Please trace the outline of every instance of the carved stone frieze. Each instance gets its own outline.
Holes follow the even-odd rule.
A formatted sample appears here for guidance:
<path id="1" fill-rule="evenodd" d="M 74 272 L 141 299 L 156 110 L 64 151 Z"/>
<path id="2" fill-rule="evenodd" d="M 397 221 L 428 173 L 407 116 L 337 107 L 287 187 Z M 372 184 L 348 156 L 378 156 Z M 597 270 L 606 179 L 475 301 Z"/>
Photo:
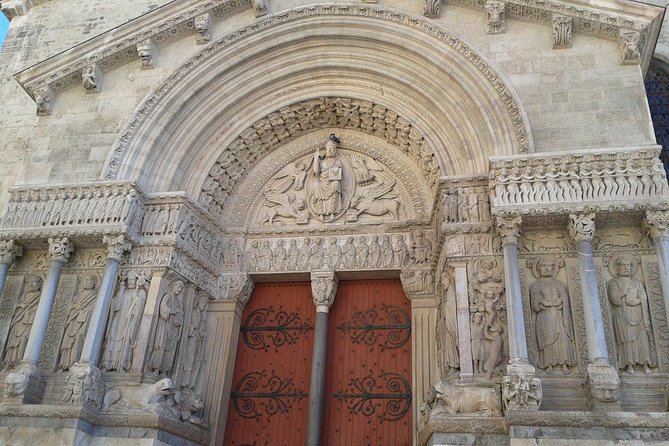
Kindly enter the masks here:
<path id="1" fill-rule="evenodd" d="M 506 7 L 506 3 L 502 1 L 488 0 L 485 2 L 484 9 L 486 14 L 487 26 L 487 34 L 498 34 L 506 32 L 506 17 L 505 13 Z"/>
<path id="2" fill-rule="evenodd" d="M 553 28 L 552 37 L 553 49 L 570 48 L 572 45 L 572 30 L 573 18 L 571 17 L 558 14 L 554 14 L 552 17 L 552 24 Z"/>
<path id="3" fill-rule="evenodd" d="M 663 165 L 657 156 L 659 152 L 655 149 L 630 149 L 587 153 L 550 155 L 535 157 L 507 159 L 493 158 L 491 162 L 490 187 L 492 191 L 492 214 L 563 214 L 573 212 L 650 210 L 666 208 L 669 204 L 669 190 Z"/>
<path id="4" fill-rule="evenodd" d="M 475 233 L 474 234 L 452 235 L 447 236 L 444 241 L 444 252 L 451 258 L 497 254 L 501 253 L 501 238 L 488 233 L 481 234 Z"/>
<path id="5" fill-rule="evenodd" d="M 438 204 L 442 233 L 485 232 L 490 228 L 491 218 L 488 184 L 487 178 L 481 176 L 480 178 L 443 180 L 440 188 L 441 198 Z"/>
<path id="6" fill-rule="evenodd" d="M 435 279 L 433 271 L 428 268 L 423 269 L 409 269 L 401 271 L 400 278 L 404 292 L 411 299 L 425 297 L 435 297 Z"/>
<path id="7" fill-rule="evenodd" d="M 53 233 L 60 234 L 66 227 L 69 234 L 102 234 L 111 232 L 111 226 L 122 227 L 131 225 L 141 205 L 141 194 L 134 184 L 125 182 L 116 183 L 95 183 L 82 185 L 15 188 L 11 192 L 10 199 L 6 206 L 1 225 L 3 234 L 13 234 L 26 238 L 43 237 Z"/>

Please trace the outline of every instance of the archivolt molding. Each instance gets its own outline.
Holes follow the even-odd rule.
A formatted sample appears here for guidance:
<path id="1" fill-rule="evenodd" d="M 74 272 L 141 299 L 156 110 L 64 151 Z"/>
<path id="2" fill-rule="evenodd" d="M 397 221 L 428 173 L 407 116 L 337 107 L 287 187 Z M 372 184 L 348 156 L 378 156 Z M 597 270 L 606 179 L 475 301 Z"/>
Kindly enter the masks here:
<path id="1" fill-rule="evenodd" d="M 237 186 L 237 178 L 230 177 L 230 152 L 224 152 L 225 160 L 219 160 L 215 169 L 210 172 L 208 182 L 216 191 L 203 191 L 200 200 L 211 214 L 219 218 L 224 227 L 234 227 L 240 224 L 244 227 L 283 226 L 283 222 L 265 221 L 263 211 L 267 211 L 266 188 L 271 181 L 292 165 L 301 163 L 305 166 L 304 176 L 311 175 L 311 159 L 315 152 L 323 149 L 329 133 L 336 131 L 341 140 L 338 151 L 340 159 L 348 165 L 352 157 L 358 158 L 367 157 L 366 166 L 371 162 L 376 170 L 370 170 L 370 175 L 375 177 L 373 181 L 363 187 L 358 183 L 355 193 L 357 195 L 365 193 L 360 189 L 368 189 L 396 183 L 391 192 L 396 196 L 401 209 L 398 215 L 383 214 L 371 219 L 376 224 L 382 221 L 408 221 L 412 220 L 429 221 L 431 213 L 438 168 L 430 150 L 424 148 L 422 138 L 418 134 L 414 145 L 405 139 L 403 147 L 389 144 L 378 137 L 371 137 L 352 130 L 329 129 L 311 132 L 283 146 L 263 159 Z M 236 192 L 225 209 L 218 204 L 224 195 L 221 184 L 230 184 Z M 420 164 L 421 150 L 425 150 L 425 155 L 432 163 L 434 170 L 430 171 L 428 163 Z M 346 221 L 364 222 L 368 220 L 342 216 L 335 224 L 342 224 Z M 305 183 L 293 194 L 301 196 L 307 187 Z M 352 173 L 357 169 L 353 166 L 343 166 Z M 352 197 L 345 197 L 345 205 L 349 202 Z M 415 149 L 414 161 L 409 155 Z M 319 224 L 312 218 L 311 223 Z M 305 221 L 298 224 L 309 224 Z"/>
<path id="2" fill-rule="evenodd" d="M 426 58 L 435 65 L 421 68 L 421 76 L 432 76 L 431 82 L 439 81 L 433 76 L 447 76 L 471 93 L 471 113 L 483 113 L 475 125 L 467 113 L 440 110 L 439 120 L 443 121 L 444 112 L 461 121 L 457 123 L 437 122 L 430 107 L 406 119 L 424 135 L 432 139 L 428 142 L 436 151 L 443 150 L 438 158 L 442 165 L 450 163 L 446 158 L 454 156 L 462 163 L 478 163 L 479 154 L 487 159 L 495 149 L 508 155 L 532 151 L 532 142 L 525 115 L 515 94 L 504 79 L 482 58 L 458 38 L 423 18 L 400 12 L 367 5 L 314 5 L 281 12 L 227 35 L 210 45 L 183 65 L 151 94 L 139 108 L 113 148 L 103 175 L 106 179 L 151 176 L 140 170 L 152 168 L 162 173 L 175 164 L 174 149 L 167 145 L 188 144 L 187 139 L 199 142 L 206 139 L 222 146 L 218 153 L 248 133 L 261 133 L 251 125 L 261 123 L 266 131 L 269 112 L 250 114 L 255 104 L 245 107 L 249 123 L 220 121 L 214 125 L 210 120 L 222 118 L 222 106 L 214 104 L 227 98 L 202 97 L 209 81 L 225 72 L 235 70 L 240 63 L 250 63 L 249 55 L 235 63 L 243 51 L 256 52 L 260 64 L 268 54 L 268 46 L 279 40 L 293 44 L 299 33 L 300 43 L 312 36 L 323 51 L 322 38 L 324 32 L 342 39 L 350 32 L 364 33 L 366 39 L 378 39 L 381 46 Z M 321 97 L 315 91 L 329 92 L 355 89 L 362 90 L 371 77 L 385 74 L 364 73 L 366 59 L 361 57 L 360 63 L 363 67 L 348 67 L 349 80 L 339 75 L 340 85 L 312 85 L 327 76 L 317 76 L 313 67 L 309 67 L 309 78 L 305 72 L 288 79 L 279 77 L 270 93 L 291 89 L 294 99 L 274 98 L 282 107 L 309 99 L 305 90 L 312 88 L 311 98 Z M 369 91 L 367 98 L 361 91 L 357 97 L 392 110 L 391 104 L 421 108 L 421 97 L 398 97 L 397 91 Z M 472 150 L 472 155 L 447 153 L 450 148 L 442 135 L 435 135 L 445 126 L 454 128 L 455 136 L 465 147 L 456 150 Z M 197 190 L 205 179 L 201 177 L 199 185 L 151 185 L 148 189 Z M 250 95 L 258 90 L 250 88 L 256 82 L 270 82 L 260 76 L 250 78 L 246 72 L 240 88 L 247 88 Z M 189 136 L 179 130 L 164 131 L 186 120 L 190 119 Z M 414 37 L 417 31 L 431 37 L 421 40 L 420 52 Z M 187 163 L 193 163 L 207 156 L 195 157 L 190 146 Z M 183 107 L 191 107 L 189 116 L 175 117 Z M 209 106 L 207 116 L 196 113 L 204 102 Z M 392 43 L 382 41 L 381 34 L 392 31 Z M 397 74 L 393 81 L 406 83 L 408 72 L 403 76 Z M 477 139 L 474 144 L 484 147 L 469 147 L 465 141 L 470 137 Z M 377 71 L 390 62 L 386 60 L 373 65 Z M 163 133 L 171 133 L 170 141 L 159 141 Z M 204 159 L 193 173 L 202 172 Z M 225 86 L 242 80 L 227 79 Z M 234 131 L 226 128 L 224 135 L 219 128 L 235 126 Z M 452 64 L 444 66 L 443 59 L 452 59 Z M 286 67 L 280 67 L 278 60 L 276 69 L 285 73 Z M 319 27 L 313 26 L 313 18 L 318 18 Z M 388 28 L 387 22 L 402 25 Z M 206 170 L 215 162 L 215 158 L 210 160 Z M 209 134 L 192 136 L 199 131 Z M 165 159 L 168 150 L 170 158 L 169 164 Z M 349 39 L 343 45 L 354 45 Z M 206 125 L 207 129 L 191 128 Z M 238 104 L 227 104 L 228 109 Z M 318 67 L 327 72 L 327 66 Z M 219 107 L 218 113 L 210 107 Z M 408 84 L 403 88 L 416 88 Z M 331 45 L 336 49 L 338 41 Z M 236 114 L 236 122 L 242 119 Z"/>

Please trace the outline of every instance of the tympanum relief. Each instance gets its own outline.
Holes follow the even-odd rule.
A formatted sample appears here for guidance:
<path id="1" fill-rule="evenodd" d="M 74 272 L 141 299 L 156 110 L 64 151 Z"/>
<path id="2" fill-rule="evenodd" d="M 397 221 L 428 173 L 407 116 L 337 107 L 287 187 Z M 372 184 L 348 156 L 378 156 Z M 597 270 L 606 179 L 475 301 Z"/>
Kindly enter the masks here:
<path id="1" fill-rule="evenodd" d="M 292 224 L 307 225 L 312 219 L 325 224 L 341 220 L 349 222 L 365 221 L 365 216 L 378 217 L 389 220 L 398 220 L 405 215 L 396 187 L 396 181 L 379 162 L 368 156 L 348 150 L 339 150 L 340 139 L 336 135 L 331 134 L 323 149 L 319 148 L 313 155 L 304 157 L 293 162 L 274 175 L 263 191 L 264 203 L 255 219 L 256 225 L 267 226 Z"/>

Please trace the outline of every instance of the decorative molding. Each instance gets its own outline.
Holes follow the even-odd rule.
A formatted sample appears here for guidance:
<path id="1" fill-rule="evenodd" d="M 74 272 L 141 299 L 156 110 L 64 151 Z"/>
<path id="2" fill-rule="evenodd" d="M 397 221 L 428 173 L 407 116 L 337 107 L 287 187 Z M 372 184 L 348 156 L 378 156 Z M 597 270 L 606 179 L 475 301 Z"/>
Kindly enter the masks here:
<path id="1" fill-rule="evenodd" d="M 394 10 L 383 9 L 370 5 L 313 5 L 305 7 L 300 7 L 272 15 L 249 26 L 235 31 L 212 43 L 204 50 L 180 67 L 160 85 L 156 89 L 138 109 L 130 124 L 123 132 L 116 144 L 103 174 L 106 179 L 116 178 L 123 159 L 131 143 L 147 119 L 183 78 L 196 69 L 214 55 L 242 40 L 258 34 L 272 27 L 302 18 L 323 15 L 370 17 L 379 20 L 385 20 L 405 25 L 436 38 L 469 60 L 488 82 L 495 91 L 502 104 L 513 127 L 518 153 L 529 153 L 531 142 L 526 123 L 523 118 L 521 108 L 512 91 L 486 61 L 471 48 L 456 37 L 434 23 L 416 16 Z"/>
<path id="2" fill-rule="evenodd" d="M 553 29 L 552 36 L 553 43 L 552 48 L 555 49 L 570 48 L 572 45 L 572 30 L 573 18 L 571 17 L 558 14 L 553 14 L 552 19 L 552 25 Z"/>
<path id="3" fill-rule="evenodd" d="M 658 157 L 659 148 L 652 147 L 604 149 L 554 154 L 546 154 L 521 157 L 492 157 L 490 164 L 490 189 L 493 215 L 545 215 L 590 212 L 615 212 L 669 209 L 669 189 L 664 168 Z"/>
<path id="4" fill-rule="evenodd" d="M 506 3 L 502 1 L 491 0 L 487 0 L 484 6 L 485 14 L 486 12 L 487 30 L 487 34 L 500 34 L 506 32 L 506 14 L 505 16 Z"/>

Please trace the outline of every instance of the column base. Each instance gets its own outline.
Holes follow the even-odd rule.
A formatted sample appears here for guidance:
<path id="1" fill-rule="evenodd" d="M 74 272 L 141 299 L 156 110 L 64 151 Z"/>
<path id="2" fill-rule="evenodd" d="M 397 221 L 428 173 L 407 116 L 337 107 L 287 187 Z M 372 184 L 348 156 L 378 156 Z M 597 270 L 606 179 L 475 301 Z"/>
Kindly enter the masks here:
<path id="1" fill-rule="evenodd" d="M 83 405 L 91 409 L 95 409 L 99 410 L 101 408 L 105 390 L 105 385 L 99 369 L 95 366 L 88 363 L 84 363 L 76 362 L 70 369 L 64 389 L 62 399 L 64 403 Z"/>
<path id="2" fill-rule="evenodd" d="M 593 363 L 588 364 L 585 384 L 587 389 L 587 400 L 590 410 L 600 412 L 616 412 L 622 410 L 619 400 L 621 395 L 621 382 L 617 370 L 606 361 L 596 361 Z"/>
<path id="3" fill-rule="evenodd" d="M 520 410 L 525 411 L 538 411 L 542 400 L 542 387 L 541 380 L 535 376 L 536 372 L 534 367 L 530 363 L 517 361 L 509 363 L 506 369 L 506 374 L 502 380 L 502 398 L 506 411 Z"/>
<path id="4" fill-rule="evenodd" d="M 41 404 L 44 393 L 45 382 L 38 367 L 34 363 L 26 362 L 21 362 L 14 371 L 8 374 L 5 380 L 5 402 L 17 404 Z"/>

